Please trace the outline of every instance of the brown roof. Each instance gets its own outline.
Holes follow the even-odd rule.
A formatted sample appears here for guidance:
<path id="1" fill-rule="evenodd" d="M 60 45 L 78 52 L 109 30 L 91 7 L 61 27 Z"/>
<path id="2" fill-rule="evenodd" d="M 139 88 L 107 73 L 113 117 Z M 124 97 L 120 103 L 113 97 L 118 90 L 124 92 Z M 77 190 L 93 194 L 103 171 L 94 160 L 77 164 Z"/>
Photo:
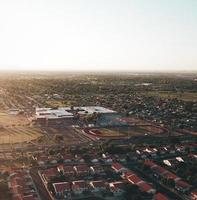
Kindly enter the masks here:
<path id="1" fill-rule="evenodd" d="M 53 183 L 53 187 L 54 187 L 56 193 L 61 193 L 65 191 L 66 190 L 70 190 L 70 183 L 66 182 L 60 182 L 58 183 Z"/>
<path id="2" fill-rule="evenodd" d="M 85 181 L 84 180 L 80 180 L 78 181 L 73 181 L 72 184 L 72 189 L 86 188 L 87 188 L 87 185 Z"/>

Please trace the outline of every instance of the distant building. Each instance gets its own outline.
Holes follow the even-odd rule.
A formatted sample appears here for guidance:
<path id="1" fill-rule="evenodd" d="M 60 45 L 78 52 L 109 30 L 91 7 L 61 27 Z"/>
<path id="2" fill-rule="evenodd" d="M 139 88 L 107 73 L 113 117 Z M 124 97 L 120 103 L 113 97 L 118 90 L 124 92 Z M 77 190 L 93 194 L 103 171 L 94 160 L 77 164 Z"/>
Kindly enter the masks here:
<path id="1" fill-rule="evenodd" d="M 80 115 L 90 115 L 96 113 L 104 114 L 113 113 L 117 113 L 114 111 L 103 107 L 97 106 L 89 106 L 85 107 L 72 107 L 74 108 L 69 107 L 51 108 L 36 108 L 35 113 L 35 121 L 40 124 L 43 125 L 60 124 L 74 117 L 74 112 L 75 114 L 77 113 Z"/>

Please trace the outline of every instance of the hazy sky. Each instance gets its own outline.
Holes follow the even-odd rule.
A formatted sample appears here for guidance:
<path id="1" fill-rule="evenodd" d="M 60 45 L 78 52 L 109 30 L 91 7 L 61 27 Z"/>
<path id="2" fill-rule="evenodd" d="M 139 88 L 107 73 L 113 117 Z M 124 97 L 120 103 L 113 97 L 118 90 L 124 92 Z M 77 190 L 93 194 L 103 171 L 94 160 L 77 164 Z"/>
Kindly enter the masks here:
<path id="1" fill-rule="evenodd" d="M 197 70 L 197 0 L 0 0 L 0 69 L 51 70 L 134 70 Z"/>

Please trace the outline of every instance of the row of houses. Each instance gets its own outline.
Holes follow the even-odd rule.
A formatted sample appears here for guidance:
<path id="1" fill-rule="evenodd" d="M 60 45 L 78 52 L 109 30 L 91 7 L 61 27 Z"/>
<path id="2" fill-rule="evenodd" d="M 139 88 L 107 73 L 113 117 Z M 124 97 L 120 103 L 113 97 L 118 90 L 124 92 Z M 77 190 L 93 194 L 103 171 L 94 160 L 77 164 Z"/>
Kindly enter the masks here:
<path id="1" fill-rule="evenodd" d="M 56 165 L 58 163 L 62 163 L 67 164 L 71 163 L 82 164 L 86 162 L 83 156 L 77 155 L 73 155 L 69 154 L 50 156 L 52 155 L 39 154 L 41 155 L 35 155 L 32 157 L 34 161 L 36 161 L 39 166 L 45 166 L 48 164 L 52 165 Z M 103 163 L 106 164 L 110 164 L 115 161 L 127 162 L 126 161 L 126 157 L 128 156 L 124 154 L 116 155 L 103 154 L 100 156 L 95 153 L 91 154 L 92 153 L 88 154 L 89 160 L 90 163 L 95 164 Z"/>
<path id="2" fill-rule="evenodd" d="M 14 170 L 10 175 L 8 181 L 8 187 L 12 194 L 12 199 L 15 200 L 40 200 L 35 188 L 33 181 L 30 175 L 28 170 L 20 169 L 16 169 L 18 170 Z"/>
<path id="3" fill-rule="evenodd" d="M 158 165 L 152 161 L 150 160 L 146 160 L 144 163 L 145 166 L 148 166 L 151 170 L 153 174 L 153 176 L 157 178 L 157 179 L 166 180 L 173 180 L 175 184 L 175 188 L 176 190 L 184 193 L 188 192 L 191 188 L 192 186 L 173 173 Z"/>
<path id="4" fill-rule="evenodd" d="M 63 175 L 63 176 L 71 178 L 76 177 L 84 177 L 96 175 L 102 176 L 100 175 L 105 175 L 105 171 L 103 167 L 100 165 L 87 166 L 86 164 L 80 165 L 74 165 L 76 166 L 68 165 L 63 165 L 61 164 L 56 167 L 43 170 L 42 171 L 41 173 L 44 181 L 47 183 L 52 179 L 59 176 Z"/>
<path id="5" fill-rule="evenodd" d="M 89 153 L 88 155 L 90 159 L 90 162 L 95 163 L 103 162 L 104 163 L 109 163 L 109 164 L 115 161 L 126 162 L 127 157 L 131 160 L 145 159 L 150 158 L 156 159 L 158 158 L 171 156 L 180 155 L 187 153 L 188 147 L 190 152 L 193 152 L 194 157 L 195 157 L 195 153 L 197 150 L 197 145 L 194 143 L 188 143 L 190 144 L 185 144 L 177 145 L 174 147 L 170 146 L 152 147 L 143 147 L 139 148 L 132 152 L 128 152 L 126 156 L 126 154 L 119 154 L 115 155 L 103 154 L 102 156 L 98 156 L 97 152 Z M 66 154 L 58 155 L 49 155 L 45 154 L 41 153 L 43 154 L 38 154 L 33 156 L 33 160 L 35 160 L 40 166 L 44 166 L 48 164 L 56 164 L 61 161 L 64 163 L 69 163 L 73 162 L 80 163 L 85 163 L 83 156 L 77 155 Z"/>
<path id="6" fill-rule="evenodd" d="M 149 194 L 154 196 L 153 198 L 156 200 L 168 200 L 168 198 L 164 195 L 160 193 L 157 193 L 156 195 L 156 189 L 152 187 L 152 185 L 141 179 L 137 174 L 130 170 L 124 167 L 122 164 L 118 163 L 113 163 L 111 167 L 113 169 L 115 173 L 120 174 L 121 178 L 125 180 L 133 185 L 139 186 L 138 187 L 141 192 Z"/>
<path id="7" fill-rule="evenodd" d="M 187 144 L 182 144 L 174 146 L 175 147 L 171 146 L 155 147 L 147 147 L 141 148 L 136 150 L 136 153 L 144 159 L 148 158 L 149 156 L 154 159 L 155 158 L 161 158 L 163 156 L 169 156 L 174 155 L 187 153 L 188 149 L 191 152 L 196 152 L 197 150 L 197 144 L 193 143 L 185 143 Z"/>
<path id="8" fill-rule="evenodd" d="M 53 183 L 53 187 L 55 192 L 55 196 L 58 198 L 62 198 L 63 196 L 66 200 L 66 197 L 68 197 L 72 195 L 81 195 L 85 192 L 91 192 L 91 193 L 99 195 L 100 194 L 103 192 L 109 191 L 110 192 L 114 195 L 112 196 L 121 196 L 124 192 L 124 187 L 125 183 L 122 181 L 111 182 L 109 183 L 103 180 L 90 181 L 78 180 L 77 181 L 67 182 L 59 182 Z"/>

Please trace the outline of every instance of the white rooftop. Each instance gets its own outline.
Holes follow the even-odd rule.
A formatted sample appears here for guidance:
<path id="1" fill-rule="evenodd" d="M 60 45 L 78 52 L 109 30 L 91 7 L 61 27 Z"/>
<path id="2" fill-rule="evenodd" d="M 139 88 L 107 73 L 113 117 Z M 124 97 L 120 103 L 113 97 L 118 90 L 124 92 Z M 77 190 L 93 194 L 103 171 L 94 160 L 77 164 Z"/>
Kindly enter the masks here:
<path id="1" fill-rule="evenodd" d="M 57 119 L 58 118 L 69 118 L 73 117 L 73 113 L 71 111 L 71 107 L 61 107 L 56 109 L 48 108 L 36 108 L 36 117 L 37 119 L 40 118 Z M 78 113 L 82 115 L 85 114 L 102 113 L 117 113 L 114 111 L 103 107 L 97 106 L 89 106 L 85 107 L 74 107 L 73 110 L 78 110 Z"/>

